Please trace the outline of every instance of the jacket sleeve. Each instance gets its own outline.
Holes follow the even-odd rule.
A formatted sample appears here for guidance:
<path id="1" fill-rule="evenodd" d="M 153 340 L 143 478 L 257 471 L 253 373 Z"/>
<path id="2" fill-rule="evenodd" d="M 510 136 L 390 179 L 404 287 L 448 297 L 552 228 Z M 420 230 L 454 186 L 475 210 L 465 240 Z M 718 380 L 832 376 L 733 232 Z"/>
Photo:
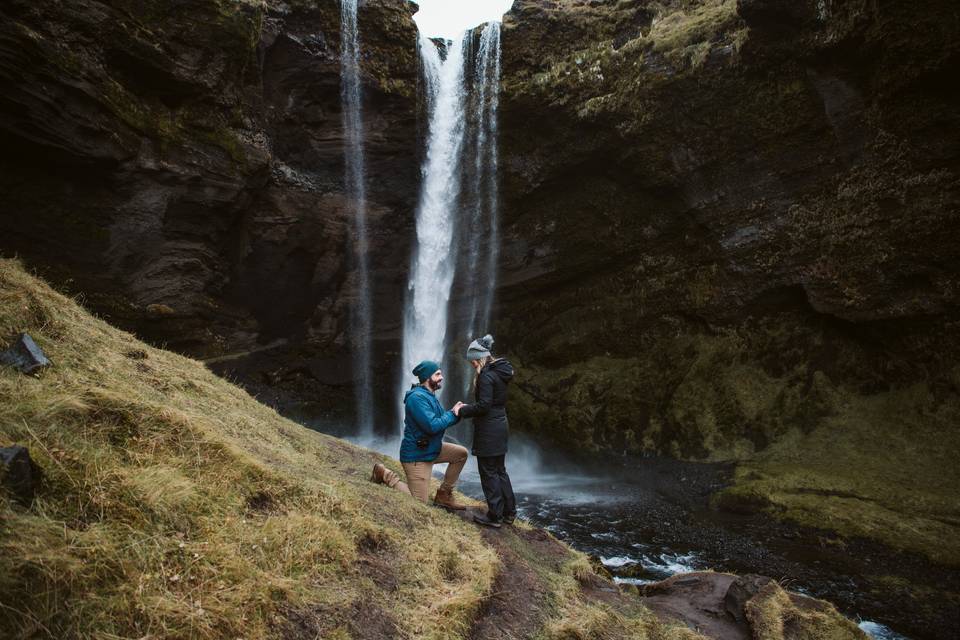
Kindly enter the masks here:
<path id="1" fill-rule="evenodd" d="M 419 397 L 412 397 L 409 401 L 409 407 L 412 415 L 418 427 L 427 433 L 432 434 L 440 433 L 457 422 L 457 416 L 451 411 L 443 411 L 437 412 L 427 399 Z"/>
<path id="2" fill-rule="evenodd" d="M 477 401 L 473 404 L 463 406 L 460 410 L 460 417 L 477 417 L 486 415 L 489 411 L 491 407 L 493 399 L 493 383 L 489 375 L 484 375 L 482 373 L 477 381 Z"/>

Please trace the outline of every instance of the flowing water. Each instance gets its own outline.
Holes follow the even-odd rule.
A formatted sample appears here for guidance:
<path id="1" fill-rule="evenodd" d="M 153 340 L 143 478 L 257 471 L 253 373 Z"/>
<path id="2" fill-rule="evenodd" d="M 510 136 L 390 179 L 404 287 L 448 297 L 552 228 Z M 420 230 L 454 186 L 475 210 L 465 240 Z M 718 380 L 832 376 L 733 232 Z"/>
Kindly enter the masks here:
<path id="1" fill-rule="evenodd" d="M 463 116 L 465 97 L 464 74 L 464 46 L 467 35 L 447 43 L 444 59 L 435 43 L 421 35 L 419 45 L 427 95 L 429 130 L 421 191 L 416 216 L 416 248 L 409 281 L 404 327 L 402 374 L 405 381 L 416 363 L 424 359 L 442 360 L 446 338 L 448 305 L 456 261 L 453 245 L 456 216 L 460 202 L 461 158 L 465 129 Z M 401 393 L 407 385 L 401 384 Z"/>
<path id="2" fill-rule="evenodd" d="M 836 602 L 868 635 L 881 640 L 906 640 L 905 636 L 876 621 L 861 619 L 865 599 L 858 590 L 859 566 L 851 559 L 839 559 L 810 550 L 817 546 L 802 538 L 783 537 L 788 528 L 752 529 L 745 518 L 718 519 L 706 507 L 705 496 L 723 485 L 722 470 L 714 466 L 650 459 L 618 469 L 614 463 L 601 470 L 566 463 L 558 456 L 549 454 L 550 464 L 544 463 L 544 454 L 525 438 L 512 436 L 507 465 L 517 497 L 519 517 L 547 530 L 574 547 L 597 558 L 613 575 L 616 583 L 640 585 L 659 581 L 678 573 L 709 569 L 742 573 L 761 573 L 789 580 L 789 589 Z M 462 476 L 461 491 L 477 499 L 484 499 L 472 457 Z M 883 614 L 875 609 L 870 615 Z"/>
<path id="3" fill-rule="evenodd" d="M 452 340 L 466 343 L 489 329 L 496 279 L 498 250 L 497 113 L 499 98 L 500 56 L 500 23 L 495 21 L 486 23 L 479 34 L 479 46 L 474 50 L 475 31 L 462 31 L 454 38 L 436 43 L 421 32 L 418 44 L 428 116 L 427 149 L 422 171 L 422 184 L 416 215 L 416 245 L 412 261 L 406 301 L 400 395 L 405 391 L 412 367 L 422 359 L 435 359 L 450 373 L 452 363 L 444 362 Z M 469 374 L 460 361 L 460 384 L 447 386 L 465 393 Z M 457 300 L 461 307 L 451 316 L 450 303 L 454 281 L 458 282 Z"/>
<path id="4" fill-rule="evenodd" d="M 482 29 L 475 71 L 476 90 L 474 103 L 471 107 L 473 146 L 470 187 L 467 192 L 471 200 L 468 218 L 462 226 L 461 246 L 466 247 L 466 260 L 464 277 L 466 304 L 469 308 L 464 324 L 466 329 L 459 334 L 466 342 L 489 331 L 494 294 L 497 278 L 497 263 L 499 255 L 498 220 L 498 116 L 500 63 L 500 23 L 489 23 Z"/>
<path id="5" fill-rule="evenodd" d="M 356 292 L 350 305 L 350 313 L 357 430 L 363 434 L 372 434 L 374 423 L 372 390 L 373 376 L 371 361 L 372 337 L 372 298 L 368 259 L 366 175 L 365 169 L 364 136 L 361 93 L 360 46 L 357 15 L 358 0 L 341 0 L 341 95 L 342 115 L 346 146 L 345 153 L 345 190 L 353 205 L 350 243 L 354 277 L 349 286 Z"/>

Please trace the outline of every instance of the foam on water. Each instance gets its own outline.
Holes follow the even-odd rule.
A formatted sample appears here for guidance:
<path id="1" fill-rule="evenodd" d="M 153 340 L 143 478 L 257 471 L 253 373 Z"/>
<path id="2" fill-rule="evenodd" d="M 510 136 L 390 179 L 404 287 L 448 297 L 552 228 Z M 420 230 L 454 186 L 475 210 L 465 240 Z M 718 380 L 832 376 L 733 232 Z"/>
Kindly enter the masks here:
<path id="1" fill-rule="evenodd" d="M 861 630 L 871 637 L 877 640 L 909 640 L 907 637 L 897 633 L 891 629 L 879 623 L 867 620 L 862 620 L 858 625 Z"/>

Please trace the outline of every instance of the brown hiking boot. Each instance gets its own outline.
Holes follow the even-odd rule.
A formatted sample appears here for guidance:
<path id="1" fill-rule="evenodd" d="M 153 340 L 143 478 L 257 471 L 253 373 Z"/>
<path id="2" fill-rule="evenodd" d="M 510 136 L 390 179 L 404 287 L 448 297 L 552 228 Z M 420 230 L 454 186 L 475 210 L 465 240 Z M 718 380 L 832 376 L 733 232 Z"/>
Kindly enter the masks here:
<path id="1" fill-rule="evenodd" d="M 384 484 L 392 488 L 399 482 L 399 476 L 394 472 L 386 467 L 381 463 L 375 463 L 370 479 L 373 482 Z"/>
<path id="2" fill-rule="evenodd" d="M 442 487 L 438 489 L 433 501 L 435 505 L 451 510 L 465 510 L 466 506 L 456 502 L 450 489 L 445 489 Z"/>

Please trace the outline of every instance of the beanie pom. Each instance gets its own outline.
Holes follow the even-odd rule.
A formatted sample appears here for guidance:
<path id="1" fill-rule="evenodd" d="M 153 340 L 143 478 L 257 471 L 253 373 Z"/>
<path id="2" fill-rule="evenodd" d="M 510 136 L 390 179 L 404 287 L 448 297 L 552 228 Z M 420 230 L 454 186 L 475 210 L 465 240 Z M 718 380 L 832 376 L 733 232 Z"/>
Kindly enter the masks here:
<path id="1" fill-rule="evenodd" d="M 478 340 L 478 343 L 483 346 L 487 350 L 491 350 L 494 343 L 494 338 L 489 333 Z"/>

